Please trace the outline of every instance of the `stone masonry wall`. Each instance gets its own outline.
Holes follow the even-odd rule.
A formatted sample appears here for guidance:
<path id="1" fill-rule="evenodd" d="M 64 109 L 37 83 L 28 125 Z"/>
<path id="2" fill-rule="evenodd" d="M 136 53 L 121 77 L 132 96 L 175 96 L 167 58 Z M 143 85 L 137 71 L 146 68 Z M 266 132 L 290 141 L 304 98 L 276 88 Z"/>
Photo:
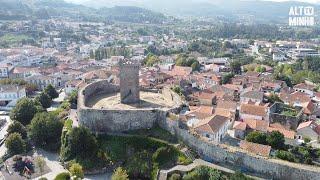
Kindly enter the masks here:
<path id="1" fill-rule="evenodd" d="M 121 110 L 99 109 L 91 108 L 86 106 L 86 99 L 98 94 L 103 93 L 113 93 L 119 91 L 119 87 L 111 84 L 103 80 L 91 84 L 85 87 L 79 91 L 78 106 L 78 115 L 79 123 L 84 126 L 89 128 L 93 132 L 97 133 L 120 132 L 131 130 L 151 128 L 160 120 L 165 119 L 168 111 L 174 111 L 179 108 L 182 102 L 178 100 L 174 93 L 170 92 L 170 89 L 163 89 L 161 92 L 166 94 L 166 98 L 175 99 L 175 106 L 171 108 L 148 108 L 128 110 Z"/>
<path id="2" fill-rule="evenodd" d="M 229 164 L 234 166 L 243 167 L 253 172 L 265 175 L 268 178 L 290 180 L 313 180 L 320 179 L 320 168 L 312 166 L 306 165 L 297 164 L 275 159 L 270 159 L 263 157 L 258 156 L 251 154 L 239 148 L 224 145 L 214 144 L 204 141 L 196 137 L 191 134 L 187 130 L 179 128 L 179 122 L 167 119 L 163 121 L 159 121 L 159 126 L 173 133 L 177 136 L 183 141 L 190 147 L 195 150 L 204 157 L 209 158 L 214 161 Z"/>

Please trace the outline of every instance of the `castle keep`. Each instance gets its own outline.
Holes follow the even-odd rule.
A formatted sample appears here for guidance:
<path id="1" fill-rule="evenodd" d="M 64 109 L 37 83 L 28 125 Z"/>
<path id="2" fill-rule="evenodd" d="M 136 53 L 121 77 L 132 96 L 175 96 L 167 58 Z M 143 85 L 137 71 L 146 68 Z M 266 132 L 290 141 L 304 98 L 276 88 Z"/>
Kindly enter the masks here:
<path id="1" fill-rule="evenodd" d="M 139 78 L 139 74 L 140 64 L 136 62 L 127 59 L 123 59 L 125 60 L 120 61 L 119 65 L 120 69 L 120 89 L 121 103 L 128 104 L 140 103 L 140 97 Z"/>

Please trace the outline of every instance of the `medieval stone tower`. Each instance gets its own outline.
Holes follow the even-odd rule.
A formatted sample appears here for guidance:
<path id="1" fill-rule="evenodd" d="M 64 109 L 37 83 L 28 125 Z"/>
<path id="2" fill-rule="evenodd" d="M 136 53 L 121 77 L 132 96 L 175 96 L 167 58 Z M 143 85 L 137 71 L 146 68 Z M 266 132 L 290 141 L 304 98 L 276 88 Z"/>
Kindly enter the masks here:
<path id="1" fill-rule="evenodd" d="M 140 65 L 138 62 L 134 62 L 131 60 L 125 59 L 120 61 L 119 65 L 120 69 L 120 91 L 121 103 L 128 104 L 140 103 L 140 98 L 139 79 L 139 73 Z"/>

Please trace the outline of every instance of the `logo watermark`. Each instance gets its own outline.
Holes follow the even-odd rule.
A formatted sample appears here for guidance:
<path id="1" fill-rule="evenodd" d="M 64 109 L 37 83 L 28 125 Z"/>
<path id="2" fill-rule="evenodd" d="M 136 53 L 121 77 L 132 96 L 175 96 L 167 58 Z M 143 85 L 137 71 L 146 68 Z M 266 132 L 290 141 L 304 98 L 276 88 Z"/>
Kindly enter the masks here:
<path id="1" fill-rule="evenodd" d="M 310 6 L 291 6 L 289 12 L 289 26 L 315 26 L 314 7 Z"/>

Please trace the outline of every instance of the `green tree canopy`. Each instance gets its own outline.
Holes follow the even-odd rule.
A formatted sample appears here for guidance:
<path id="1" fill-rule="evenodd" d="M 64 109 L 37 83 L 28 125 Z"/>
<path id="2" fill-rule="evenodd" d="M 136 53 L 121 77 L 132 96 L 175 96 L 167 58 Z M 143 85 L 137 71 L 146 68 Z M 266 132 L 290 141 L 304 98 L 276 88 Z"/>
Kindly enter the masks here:
<path id="1" fill-rule="evenodd" d="M 233 73 L 229 73 L 224 75 L 223 74 L 221 82 L 222 84 L 226 84 L 230 83 L 231 79 L 235 76 L 234 75 Z"/>
<path id="2" fill-rule="evenodd" d="M 59 174 L 53 179 L 56 180 L 70 180 L 71 178 L 70 173 L 66 172 L 63 172 Z"/>
<path id="3" fill-rule="evenodd" d="M 231 71 L 236 74 L 241 74 L 241 65 L 240 61 L 235 60 L 234 62 L 233 60 L 230 64 Z"/>
<path id="4" fill-rule="evenodd" d="M 69 134 L 69 140 L 68 145 L 70 149 L 69 148 L 72 157 L 78 157 L 76 156 L 83 158 L 88 158 L 96 156 L 98 149 L 97 141 L 96 139 L 87 128 L 83 127 L 76 127 L 71 130 Z"/>
<path id="5" fill-rule="evenodd" d="M 27 137 L 27 130 L 20 122 L 16 121 L 15 121 L 11 124 L 10 124 L 7 130 L 7 131 L 9 135 L 13 133 L 19 133 L 23 139 L 26 139 Z"/>
<path id="6" fill-rule="evenodd" d="M 277 94 L 273 93 L 271 93 L 271 95 L 267 98 L 270 103 L 281 102 L 283 102 Z"/>
<path id="7" fill-rule="evenodd" d="M 8 153 L 12 155 L 24 153 L 26 152 L 26 145 L 25 141 L 24 141 L 19 133 L 13 133 L 9 135 L 5 142 L 5 145 L 8 150 Z"/>
<path id="8" fill-rule="evenodd" d="M 39 104 L 41 104 L 44 109 L 45 107 L 45 109 L 50 107 L 52 103 L 52 99 L 51 98 L 47 93 L 43 92 L 42 93 L 38 95 L 35 99 L 37 101 L 41 103 Z"/>
<path id="9" fill-rule="evenodd" d="M 59 97 L 59 94 L 54 87 L 50 84 L 44 89 L 44 92 L 48 94 L 52 100 L 53 99 Z"/>
<path id="10" fill-rule="evenodd" d="M 16 105 L 12 110 L 10 114 L 10 118 L 13 120 L 18 121 L 24 125 L 25 125 L 29 124 L 32 118 L 33 118 L 37 111 L 36 105 L 35 104 L 31 99 L 27 98 L 23 98 L 19 100 Z"/>
<path id="11" fill-rule="evenodd" d="M 29 133 L 30 137 L 35 143 L 37 145 L 41 147 L 45 147 L 47 145 L 52 145 L 60 143 L 60 138 L 62 133 L 63 123 L 51 114 L 46 112 L 41 112 L 43 113 L 37 113 L 33 119 L 32 120 L 29 127 Z"/>
<path id="12" fill-rule="evenodd" d="M 246 137 L 246 140 L 250 142 L 261 144 L 267 145 L 265 144 L 267 144 L 266 137 L 267 139 L 267 135 L 264 133 L 256 131 L 252 131 L 254 132 L 250 132 Z"/>
<path id="13" fill-rule="evenodd" d="M 267 136 L 266 140 L 269 146 L 270 145 L 272 148 L 277 149 L 283 149 L 285 144 L 283 143 L 285 143 L 285 139 L 283 134 L 278 131 L 274 131 L 272 132 Z"/>

